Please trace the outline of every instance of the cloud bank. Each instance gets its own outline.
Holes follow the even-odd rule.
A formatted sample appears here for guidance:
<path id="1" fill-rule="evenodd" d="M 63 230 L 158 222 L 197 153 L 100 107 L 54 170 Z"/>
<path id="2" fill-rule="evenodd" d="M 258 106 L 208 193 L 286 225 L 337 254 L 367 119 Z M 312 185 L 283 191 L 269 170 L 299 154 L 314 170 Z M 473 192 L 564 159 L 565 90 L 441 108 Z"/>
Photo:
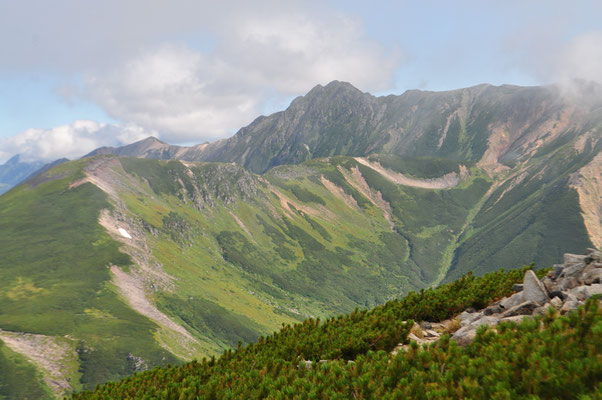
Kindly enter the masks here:
<path id="1" fill-rule="evenodd" d="M 0 140 L 0 164 L 15 154 L 21 154 L 21 161 L 30 161 L 34 160 L 51 161 L 62 158 L 76 159 L 101 146 L 118 146 L 130 143 L 147 137 L 155 133 L 134 125 L 127 125 L 121 126 L 84 120 L 78 120 L 69 125 L 60 126 L 50 129 L 29 129 L 15 136 Z"/>
<path id="2" fill-rule="evenodd" d="M 284 99 L 304 93 L 316 84 L 329 82 L 336 79 L 349 81 L 366 90 L 379 90 L 389 86 L 400 59 L 397 52 L 387 51 L 377 43 L 366 39 L 360 23 L 343 17 L 321 20 L 305 15 L 283 15 L 276 18 L 247 17 L 233 24 L 232 28 L 220 32 L 220 40 L 211 51 L 200 51 L 183 44 L 167 43 L 146 50 L 112 68 L 88 74 L 85 81 L 85 96 L 99 105 L 113 117 L 159 131 L 170 141 L 202 141 L 227 136 L 259 115 L 267 97 Z"/>

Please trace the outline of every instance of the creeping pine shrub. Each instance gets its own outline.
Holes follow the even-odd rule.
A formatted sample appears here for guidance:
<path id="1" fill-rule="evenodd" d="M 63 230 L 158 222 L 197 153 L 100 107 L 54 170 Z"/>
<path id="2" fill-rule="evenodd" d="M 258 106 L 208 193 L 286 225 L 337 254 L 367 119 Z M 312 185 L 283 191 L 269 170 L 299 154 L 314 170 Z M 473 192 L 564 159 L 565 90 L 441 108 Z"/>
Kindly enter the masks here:
<path id="1" fill-rule="evenodd" d="M 323 321 L 311 319 L 299 324 L 285 326 L 278 332 L 246 346 L 227 351 L 219 358 L 206 359 L 168 368 L 157 368 L 120 381 L 107 383 L 94 391 L 74 395 L 75 399 L 139 398 L 186 399 L 467 399 L 599 398 L 602 393 L 602 312 L 597 299 L 592 299 L 576 311 L 566 316 L 559 316 L 552 310 L 546 316 L 523 320 L 521 324 L 502 323 L 496 328 L 481 327 L 473 343 L 464 348 L 460 347 L 445 334 L 436 344 L 421 347 L 414 343 L 393 356 L 390 351 L 398 342 L 405 341 L 412 323 L 411 318 L 437 320 L 448 317 L 468 307 L 484 306 L 502 296 L 509 294 L 511 285 L 521 280 L 525 270 L 497 272 L 482 277 L 466 276 L 452 284 L 411 294 L 401 299 L 370 310 L 359 310 Z"/>

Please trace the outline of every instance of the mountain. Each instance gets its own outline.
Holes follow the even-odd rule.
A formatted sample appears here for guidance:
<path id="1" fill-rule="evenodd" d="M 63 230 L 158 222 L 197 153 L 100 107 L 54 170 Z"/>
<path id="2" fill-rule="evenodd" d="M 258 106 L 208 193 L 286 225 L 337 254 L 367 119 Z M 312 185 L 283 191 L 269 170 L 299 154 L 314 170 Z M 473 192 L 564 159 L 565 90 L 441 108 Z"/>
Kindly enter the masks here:
<path id="1" fill-rule="evenodd" d="M 124 146 L 116 148 L 114 147 L 101 147 L 87 154 L 83 157 L 90 157 L 98 155 L 107 155 L 109 154 L 128 157 L 134 157 L 154 159 L 164 160 L 177 159 L 188 159 L 193 158 L 207 145 L 199 145 L 191 147 L 187 147 L 172 145 L 163 142 L 152 136 L 140 141 Z"/>
<path id="2" fill-rule="evenodd" d="M 24 180 L 33 173 L 41 168 L 44 164 L 43 162 L 39 161 L 28 162 L 22 161 L 20 155 L 15 155 L 3 164 L 0 167 L 0 195 L 10 189 Z"/>
<path id="3" fill-rule="evenodd" d="M 534 261 L 538 267 L 551 266 L 566 252 L 578 253 L 593 245 L 600 247 L 600 146 L 602 110 L 596 101 L 572 100 L 553 88 L 496 87 L 487 85 L 443 93 L 411 91 L 399 96 L 375 97 L 336 81 L 293 101 L 288 110 L 258 119 L 229 139 L 191 147 L 172 146 L 152 138 L 116 149 L 100 148 L 85 158 L 51 167 L 0 197 L 0 344 L 0 366 L 13 373 L 0 383 L 8 394 L 26 380 L 32 393 L 60 396 L 151 368 L 219 354 L 242 343 L 254 342 L 282 326 L 314 317 L 322 318 L 378 305 L 412 292 L 453 281 L 470 270 L 479 275 L 502 268 L 517 268 Z"/>
<path id="4" fill-rule="evenodd" d="M 489 171 L 499 171 L 528 159 L 544 145 L 584 134 L 599 125 L 601 100 L 578 102 L 567 96 L 554 86 L 542 87 L 495 86 L 485 85 L 444 92 L 408 91 L 399 96 L 376 97 L 360 91 L 348 83 L 335 81 L 323 87 L 319 85 L 304 96 L 295 99 L 285 111 L 257 119 L 231 138 L 208 145 L 200 152 L 187 154 L 186 160 L 235 162 L 259 174 L 276 165 L 295 164 L 314 158 L 342 155 L 361 156 L 378 153 L 417 157 L 426 156 L 447 158 L 467 163 L 478 163 Z"/>

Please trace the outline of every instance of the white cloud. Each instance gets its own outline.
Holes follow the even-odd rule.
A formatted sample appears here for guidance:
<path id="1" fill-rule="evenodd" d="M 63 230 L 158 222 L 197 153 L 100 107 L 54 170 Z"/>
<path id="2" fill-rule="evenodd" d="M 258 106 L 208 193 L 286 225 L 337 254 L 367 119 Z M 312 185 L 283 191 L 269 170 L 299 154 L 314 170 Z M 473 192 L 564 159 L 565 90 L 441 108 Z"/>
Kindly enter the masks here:
<path id="1" fill-rule="evenodd" d="M 602 83 L 602 31 L 595 31 L 579 35 L 574 38 L 563 48 L 557 54 L 557 59 L 552 72 L 553 80 L 561 83 L 568 82 L 577 79 Z"/>
<path id="2" fill-rule="evenodd" d="M 0 140 L 0 162 L 3 162 L 11 156 L 19 153 L 22 160 L 29 161 L 33 160 L 52 161 L 63 157 L 71 159 L 78 158 L 101 146 L 117 146 L 137 141 L 154 134 L 154 132 L 145 130 L 135 125 L 120 126 L 85 120 L 78 120 L 69 125 L 60 126 L 50 129 L 29 129 L 15 136 Z"/>
<path id="3" fill-rule="evenodd" d="M 602 31 L 594 30 L 572 35 L 567 34 L 563 28 L 553 24 L 545 26 L 530 27 L 515 33 L 506 41 L 506 50 L 511 54 L 509 61 L 514 68 L 525 70 L 539 82 L 550 84 L 558 84 L 566 93 L 584 95 L 580 92 L 583 87 L 583 81 L 602 83 Z"/>
<path id="4" fill-rule="evenodd" d="M 332 15 L 321 18 L 299 11 L 279 15 L 250 13 L 243 16 L 230 16 L 230 23 L 221 25 L 216 34 L 219 39 L 213 49 L 203 52 L 182 44 L 166 43 L 146 50 L 110 69 L 100 69 L 88 74 L 85 84 L 85 95 L 117 119 L 137 124 L 149 129 L 160 131 L 165 139 L 172 142 L 193 141 L 200 142 L 228 135 L 257 116 L 267 97 L 286 98 L 304 93 L 318 83 L 324 84 L 336 79 L 351 82 L 364 90 L 379 90 L 391 86 L 394 72 L 400 61 L 399 52 L 386 50 L 379 44 L 366 38 L 361 24 L 344 16 Z"/>

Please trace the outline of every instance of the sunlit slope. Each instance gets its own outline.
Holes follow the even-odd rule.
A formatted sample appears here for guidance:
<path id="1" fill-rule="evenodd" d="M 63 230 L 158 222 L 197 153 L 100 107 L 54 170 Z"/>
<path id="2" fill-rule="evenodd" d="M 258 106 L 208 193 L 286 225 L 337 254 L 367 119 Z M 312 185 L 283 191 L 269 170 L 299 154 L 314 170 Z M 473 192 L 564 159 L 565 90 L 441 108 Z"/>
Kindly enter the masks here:
<path id="1" fill-rule="evenodd" d="M 43 176 L 0 197 L 0 275 L 0 329 L 13 332 L 26 332 L 49 336 L 62 342 L 60 347 L 73 354 L 78 364 L 72 369 L 68 364 L 62 372 L 62 380 L 73 388 L 92 387 L 98 382 L 114 379 L 136 371 L 128 355 L 143 357 L 149 364 L 159 364 L 176 361 L 174 357 L 157 343 L 153 336 L 156 325 L 142 317 L 119 299 L 110 281 L 109 265 L 128 266 L 131 262 L 128 256 L 118 251 L 118 246 L 97 222 L 100 210 L 111 207 L 106 194 L 90 183 L 69 190 L 69 183 L 83 176 L 82 169 L 86 160 L 59 166 Z M 57 357 L 50 348 L 46 350 L 48 360 Z M 15 380 L 17 386 L 31 383 Z M 36 348 L 36 340 L 32 338 L 31 345 Z"/>

